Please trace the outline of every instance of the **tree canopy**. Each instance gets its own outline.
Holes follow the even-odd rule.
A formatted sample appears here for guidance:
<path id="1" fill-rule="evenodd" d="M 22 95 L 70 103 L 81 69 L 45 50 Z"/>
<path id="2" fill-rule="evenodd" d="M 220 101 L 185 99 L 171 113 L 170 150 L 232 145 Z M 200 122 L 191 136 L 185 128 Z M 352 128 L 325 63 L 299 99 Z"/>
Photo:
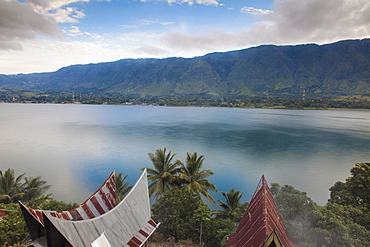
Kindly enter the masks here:
<path id="1" fill-rule="evenodd" d="M 149 153 L 150 158 L 154 167 L 155 168 L 146 168 L 148 175 L 148 179 L 151 183 L 149 186 L 149 194 L 150 196 L 154 194 L 157 198 L 173 188 L 175 185 L 175 176 L 179 169 L 179 161 L 172 162 L 175 155 L 170 152 L 167 153 L 166 147 L 162 149 L 158 149 L 153 153 Z"/>
<path id="2" fill-rule="evenodd" d="M 204 155 L 198 156 L 196 151 L 192 154 L 187 152 L 186 164 L 181 163 L 180 165 L 181 167 L 178 173 L 182 185 L 181 188 L 187 191 L 196 193 L 205 197 L 210 202 L 214 202 L 214 200 L 208 192 L 209 190 L 213 191 L 217 191 L 216 186 L 210 182 L 207 178 L 214 175 L 214 171 L 210 169 L 201 170 L 203 165 L 204 159 Z"/>

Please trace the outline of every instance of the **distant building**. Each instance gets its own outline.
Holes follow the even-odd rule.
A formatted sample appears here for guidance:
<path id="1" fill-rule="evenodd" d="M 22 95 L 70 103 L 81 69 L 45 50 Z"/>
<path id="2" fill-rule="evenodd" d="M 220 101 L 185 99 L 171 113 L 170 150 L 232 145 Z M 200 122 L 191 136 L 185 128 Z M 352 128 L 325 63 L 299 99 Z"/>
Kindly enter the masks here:
<path id="1" fill-rule="evenodd" d="M 0 205 L 0 221 L 2 221 L 4 217 L 8 217 L 8 216 L 4 211 L 2 207 Z"/>
<path id="2" fill-rule="evenodd" d="M 296 247 L 290 240 L 286 229 L 282 219 L 278 211 L 272 195 L 269 189 L 268 185 L 264 176 L 263 175 L 256 189 L 246 212 L 235 233 L 229 236 L 227 240 L 227 247 Z"/>
<path id="3" fill-rule="evenodd" d="M 143 246 L 158 226 L 151 218 L 147 178 L 146 169 L 140 177 L 127 196 L 117 205 L 115 202 L 115 178 L 113 172 L 101 187 L 88 199 L 78 207 L 72 210 L 60 212 L 61 211 L 48 211 L 32 209 L 20 203 L 21 209 L 31 236 L 32 241 L 28 246 L 42 247 L 46 246 L 51 247 L 57 246 L 66 247 L 77 247 L 90 246 L 95 247 L 102 246 L 106 247 L 115 246 L 123 246 L 134 247 Z"/>

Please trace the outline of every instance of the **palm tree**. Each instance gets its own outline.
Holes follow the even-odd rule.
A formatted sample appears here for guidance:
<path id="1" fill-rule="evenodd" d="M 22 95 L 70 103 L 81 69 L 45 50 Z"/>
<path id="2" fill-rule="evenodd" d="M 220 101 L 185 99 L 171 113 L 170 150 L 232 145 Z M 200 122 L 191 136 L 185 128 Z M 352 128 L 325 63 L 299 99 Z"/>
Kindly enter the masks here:
<path id="1" fill-rule="evenodd" d="M 173 157 L 174 159 L 175 154 L 172 155 L 171 152 L 166 153 L 166 148 L 162 149 L 158 149 L 153 153 L 148 154 L 154 166 L 154 169 L 151 168 L 147 168 L 148 179 L 151 183 L 149 186 L 149 194 L 151 197 L 154 193 L 157 198 L 173 188 L 176 187 L 176 175 L 179 169 L 180 161 L 176 161 L 172 164 Z M 140 170 L 144 170 L 146 168 L 143 168 Z"/>
<path id="2" fill-rule="evenodd" d="M 230 219 L 231 221 L 235 221 L 235 220 L 240 208 L 240 200 L 243 194 L 233 188 L 231 188 L 229 192 L 225 193 L 226 192 L 221 192 L 223 196 L 226 200 L 226 202 L 221 202 L 223 201 L 218 200 L 219 204 L 218 205 L 223 209 L 221 210 L 214 210 L 218 213 L 216 213 L 217 217 L 223 218 L 226 219 Z"/>
<path id="3" fill-rule="evenodd" d="M 115 174 L 116 192 L 116 201 L 117 205 L 120 201 L 124 200 L 123 199 L 128 193 L 131 190 L 132 186 L 129 186 L 129 183 L 125 181 L 128 175 L 127 173 L 122 179 L 122 173 L 117 173 Z"/>
<path id="4" fill-rule="evenodd" d="M 24 185 L 24 195 L 23 200 L 26 202 L 33 203 L 34 200 L 38 198 L 47 190 L 52 186 L 50 185 L 45 184 L 48 182 L 41 180 L 40 176 L 37 177 L 25 177 L 24 180 L 25 180 Z"/>
<path id="5" fill-rule="evenodd" d="M 206 179 L 207 178 L 212 175 L 214 175 L 214 171 L 210 169 L 201 170 L 204 160 L 204 156 L 202 155 L 198 157 L 196 152 L 192 154 L 191 153 L 187 153 L 186 165 L 182 164 L 180 169 L 179 176 L 183 185 L 181 188 L 190 192 L 193 192 L 204 196 L 210 202 L 215 202 L 211 195 L 208 192 L 208 190 L 217 191 L 216 186 Z"/>
<path id="6" fill-rule="evenodd" d="M 22 174 L 17 177 L 15 177 L 14 170 L 9 168 L 4 172 L 3 173 L 0 169 L 0 195 L 1 201 L 5 203 L 9 203 L 15 199 L 13 198 L 19 197 L 21 194 L 23 185 L 21 181 L 25 174 Z"/>

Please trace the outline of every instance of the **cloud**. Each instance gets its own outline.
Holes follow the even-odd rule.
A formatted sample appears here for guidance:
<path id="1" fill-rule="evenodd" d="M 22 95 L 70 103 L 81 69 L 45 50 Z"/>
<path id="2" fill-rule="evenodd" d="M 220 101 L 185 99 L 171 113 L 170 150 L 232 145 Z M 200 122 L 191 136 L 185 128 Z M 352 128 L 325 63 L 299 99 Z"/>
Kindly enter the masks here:
<path id="1" fill-rule="evenodd" d="M 75 26 L 71 26 L 70 29 L 67 30 L 67 35 L 72 36 L 80 36 L 84 34 L 85 33 L 82 33 L 80 29 L 78 28 L 80 27 Z"/>
<path id="2" fill-rule="evenodd" d="M 36 38 L 37 34 L 60 38 L 62 33 L 54 18 L 36 12 L 32 5 L 25 2 L 20 2 L 13 0 L 6 1 L 0 1 L 0 49 L 22 49 L 20 41 L 32 39 Z"/>
<path id="3" fill-rule="evenodd" d="M 74 7 L 63 7 L 75 2 L 88 2 L 91 0 L 27 0 L 23 1 L 19 0 L 0 0 L 0 50 L 22 49 L 21 41 L 36 39 L 38 35 L 42 35 L 60 39 L 63 37 L 63 32 L 57 23 L 79 23 L 78 19 L 84 18 L 85 14 Z"/>
<path id="4" fill-rule="evenodd" d="M 157 24 L 165 26 L 170 25 L 172 25 L 176 23 L 174 22 L 163 22 L 156 20 L 150 20 L 142 19 L 144 20 L 140 20 L 140 24 L 145 25 Z"/>
<path id="5" fill-rule="evenodd" d="M 202 5 L 219 5 L 218 1 L 216 0 L 165 0 L 170 4 L 182 4 L 184 3 L 190 5 L 190 6 L 195 4 L 194 3 Z M 153 0 L 139 0 L 142 2 L 146 2 L 151 1 Z"/>
<path id="6" fill-rule="evenodd" d="M 178 32 L 172 32 L 167 34 L 163 37 L 163 41 L 172 49 L 183 51 L 203 52 L 224 51 L 231 49 L 239 49 L 262 44 L 277 44 L 320 43 L 318 44 L 333 42 L 344 39 L 353 39 L 370 37 L 370 1 L 366 0 L 312 0 L 308 1 L 298 0 L 275 1 L 273 11 L 265 13 L 262 17 L 265 19 L 254 24 L 249 28 L 236 33 L 228 33 L 216 29 L 212 29 L 205 33 L 194 35 Z"/>
<path id="7" fill-rule="evenodd" d="M 282 40 L 293 41 L 326 42 L 341 39 L 346 39 L 366 37 L 370 37 L 370 1 L 366 0 L 328 0 L 324 1 L 316 0 L 306 1 L 288 0 L 275 2 L 275 12 L 268 16 L 270 20 L 275 23 L 276 31 L 276 35 Z"/>
<path id="8" fill-rule="evenodd" d="M 134 28 L 138 27 L 134 25 L 120 25 L 120 27 L 127 29 Z"/>
<path id="9" fill-rule="evenodd" d="M 146 57 L 162 57 L 167 55 L 168 56 L 170 55 L 169 51 L 166 50 L 158 47 L 159 46 L 142 46 L 133 50 L 134 52 Z"/>
<path id="10" fill-rule="evenodd" d="M 257 9 L 253 7 L 250 7 L 244 6 L 241 10 L 242 13 L 245 13 L 253 15 L 263 15 L 268 14 L 273 12 L 271 10 Z"/>
<path id="11" fill-rule="evenodd" d="M 76 7 L 72 8 L 73 7 L 68 7 L 64 9 L 58 9 L 55 13 L 51 14 L 48 15 L 52 16 L 58 23 L 76 23 L 80 22 L 77 20 L 85 17 L 85 15 L 83 12 L 79 11 L 78 11 Z"/>

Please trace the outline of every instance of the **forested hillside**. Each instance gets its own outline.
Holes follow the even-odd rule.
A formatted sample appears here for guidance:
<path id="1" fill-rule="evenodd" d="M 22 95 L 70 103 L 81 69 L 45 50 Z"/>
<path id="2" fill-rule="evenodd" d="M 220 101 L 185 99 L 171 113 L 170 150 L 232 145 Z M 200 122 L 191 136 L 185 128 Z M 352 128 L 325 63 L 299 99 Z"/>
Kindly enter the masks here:
<path id="1" fill-rule="evenodd" d="M 10 75 L 0 75 L 0 87 L 15 88 L 47 92 L 54 91 L 112 95 L 134 97 L 169 97 L 188 98 L 192 97 L 213 98 L 217 97 L 242 98 L 257 96 L 269 98 L 301 98 L 304 90 L 306 98 L 326 98 L 336 96 L 370 93 L 370 39 L 341 41 L 333 44 L 321 45 L 312 44 L 291 46 L 281 46 L 267 45 L 236 51 L 208 54 L 204 56 L 192 58 L 140 59 L 125 59 L 114 62 L 84 65 L 76 65 L 63 68 L 55 72 L 45 73 Z"/>

